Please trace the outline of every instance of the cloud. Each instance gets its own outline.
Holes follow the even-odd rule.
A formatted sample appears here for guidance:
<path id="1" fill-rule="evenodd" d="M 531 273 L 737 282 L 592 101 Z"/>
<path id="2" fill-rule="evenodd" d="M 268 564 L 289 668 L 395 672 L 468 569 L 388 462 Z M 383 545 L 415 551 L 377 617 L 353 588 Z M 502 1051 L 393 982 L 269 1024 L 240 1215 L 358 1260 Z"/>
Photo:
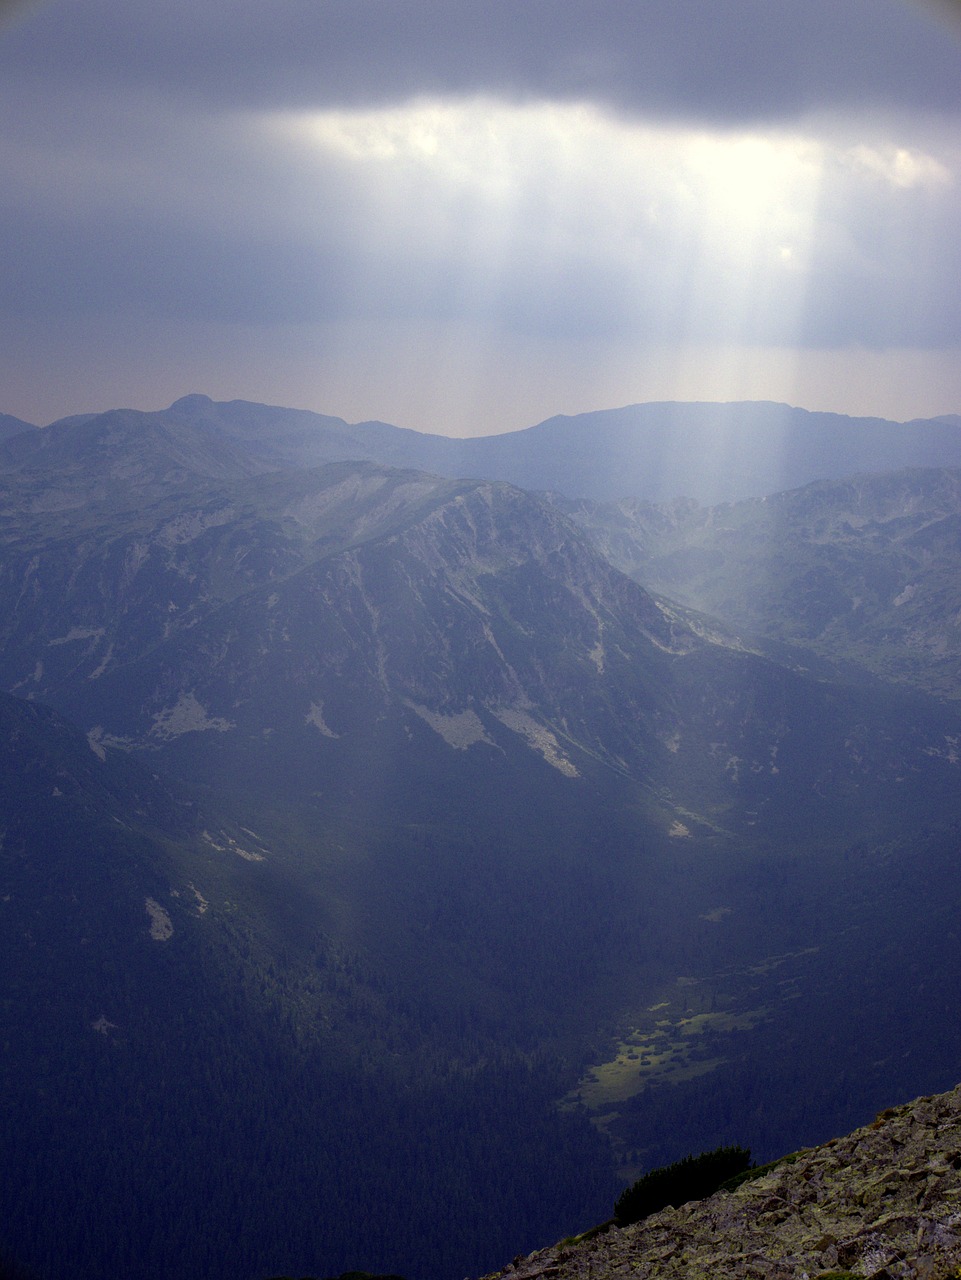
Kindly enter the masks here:
<path id="1" fill-rule="evenodd" d="M 957 57 L 933 7 L 900 0 L 719 0 L 697 5 L 651 0 L 490 0 L 482 6 L 462 0 L 329 0 L 311 5 L 300 0 L 235 0 L 228 6 L 177 0 L 160 5 L 141 0 L 85 0 L 69 7 L 52 3 L 17 31 L 16 57 L 20 74 L 147 89 L 224 107 L 303 108 L 384 106 L 422 95 L 468 97 L 483 93 L 511 100 L 593 101 L 623 113 L 671 120 L 736 123 L 795 118 L 814 107 L 894 105 L 953 111 L 958 107 Z"/>
<path id="2" fill-rule="evenodd" d="M 108 311 L 238 324 L 325 324 L 391 318 L 429 324 L 457 321 L 530 337 L 767 343 L 939 345 L 961 332 L 950 279 L 959 265 L 961 147 L 934 132 L 921 144 L 868 132 L 760 128 L 722 131 L 633 121 L 593 105 L 533 103 L 517 107 L 487 97 L 473 100 L 423 100 L 390 109 L 200 115 L 169 108 L 161 115 L 127 110 L 112 128 L 76 113 L 60 128 L 23 133 L 7 158 L 23 177 L 0 198 L 0 266 L 8 283 L 0 307 L 43 315 Z"/>
<path id="3" fill-rule="evenodd" d="M 849 155 L 851 161 L 861 169 L 899 188 L 932 187 L 951 185 L 952 173 L 942 162 L 922 151 L 915 151 L 903 146 L 880 148 L 859 144 L 851 148 Z"/>

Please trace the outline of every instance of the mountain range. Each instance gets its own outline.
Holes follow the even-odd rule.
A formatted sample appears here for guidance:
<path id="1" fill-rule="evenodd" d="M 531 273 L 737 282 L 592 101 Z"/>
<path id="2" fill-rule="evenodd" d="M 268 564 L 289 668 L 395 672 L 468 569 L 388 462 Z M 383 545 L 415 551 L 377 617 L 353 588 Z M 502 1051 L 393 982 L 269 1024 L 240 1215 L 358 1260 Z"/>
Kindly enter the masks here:
<path id="1" fill-rule="evenodd" d="M 120 410 L 5 431 L 0 446 L 0 678 L 5 788 L 0 907 L 5 914 L 3 1222 L 9 1248 L 49 1280 L 72 1273 L 225 1277 L 373 1269 L 425 1280 L 472 1273 L 603 1218 L 619 1180 L 700 1146 L 744 1140 L 763 1158 L 840 1131 L 896 1099 L 953 1085 L 961 1063 L 951 995 L 961 969 L 956 920 L 961 723 L 956 672 L 960 419 L 901 425 L 807 414 L 780 406 L 648 406 L 549 422 L 512 437 L 457 441 L 282 409 L 189 396 L 159 414 Z M 708 440 L 716 460 L 685 472 L 683 452 Z M 766 489 L 785 475 L 802 489 Z"/>
<path id="2" fill-rule="evenodd" d="M 174 437 L 186 428 L 193 443 L 223 448 L 227 440 L 242 448 L 246 466 L 315 466 L 333 461 L 366 460 L 393 467 L 413 468 L 448 477 L 477 477 L 599 501 L 628 498 L 667 502 L 681 495 L 707 505 L 795 488 L 812 481 L 915 467 L 961 467 L 961 416 L 950 415 L 904 423 L 810 411 L 772 402 L 694 403 L 674 402 L 648 403 L 571 416 L 556 416 L 525 430 L 466 440 L 425 434 L 379 422 L 349 424 L 340 418 L 242 401 L 220 402 L 192 393 L 156 415 L 123 411 L 102 415 L 75 415 L 45 427 L 44 436 L 59 449 L 62 432 L 96 421 L 102 434 L 122 418 L 139 422 L 142 430 L 161 428 Z M 41 446 L 31 430 L 21 431 L 20 457 Z M 0 422 L 0 440 L 27 425 L 8 417 Z"/>

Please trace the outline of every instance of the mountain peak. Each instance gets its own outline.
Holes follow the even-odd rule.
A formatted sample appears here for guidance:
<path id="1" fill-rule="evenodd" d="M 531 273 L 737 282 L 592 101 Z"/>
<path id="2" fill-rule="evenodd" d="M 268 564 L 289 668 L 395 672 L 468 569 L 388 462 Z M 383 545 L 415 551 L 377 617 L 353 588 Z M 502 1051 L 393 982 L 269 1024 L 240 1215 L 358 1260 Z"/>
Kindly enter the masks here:
<path id="1" fill-rule="evenodd" d="M 205 409 L 214 403 L 210 397 L 201 393 L 190 393 L 173 402 L 169 407 L 169 412 L 195 412 Z"/>

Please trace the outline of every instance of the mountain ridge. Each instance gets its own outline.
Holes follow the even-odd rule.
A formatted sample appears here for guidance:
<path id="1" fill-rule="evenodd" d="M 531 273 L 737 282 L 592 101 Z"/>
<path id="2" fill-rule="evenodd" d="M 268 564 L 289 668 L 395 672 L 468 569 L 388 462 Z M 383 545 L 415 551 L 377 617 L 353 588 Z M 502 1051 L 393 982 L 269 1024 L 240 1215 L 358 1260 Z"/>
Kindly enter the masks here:
<path id="1" fill-rule="evenodd" d="M 961 431 L 957 414 L 898 423 L 883 419 L 811 411 L 775 402 L 650 402 L 568 416 L 560 414 L 528 428 L 485 437 L 453 438 L 372 421 L 352 424 L 338 417 L 244 401 L 217 402 L 193 392 L 147 417 L 205 429 L 244 443 L 262 464 L 304 466 L 342 460 L 368 460 L 391 466 L 411 467 L 455 478 L 468 476 L 507 481 L 527 489 L 560 491 L 569 497 L 608 501 L 632 496 L 666 502 L 682 494 L 708 504 L 790 489 L 820 478 L 914 466 L 961 466 Z M 42 430 L 83 429 L 104 415 L 77 415 Z"/>
<path id="2" fill-rule="evenodd" d="M 651 402 L 569 416 L 559 415 L 520 431 L 458 440 L 369 422 L 345 427 L 355 446 L 365 450 L 361 455 L 388 465 L 411 465 L 448 475 L 468 475 L 504 480 L 528 489 L 556 489 L 569 495 L 593 498 L 635 496 L 669 499 L 683 493 L 704 502 L 741 498 L 791 488 L 827 474 L 838 476 L 861 470 L 883 471 L 909 465 L 961 465 L 961 438 L 956 419 L 913 420 L 908 424 L 805 410 L 774 402 Z M 226 423 L 235 406 L 214 406 L 222 424 Z"/>

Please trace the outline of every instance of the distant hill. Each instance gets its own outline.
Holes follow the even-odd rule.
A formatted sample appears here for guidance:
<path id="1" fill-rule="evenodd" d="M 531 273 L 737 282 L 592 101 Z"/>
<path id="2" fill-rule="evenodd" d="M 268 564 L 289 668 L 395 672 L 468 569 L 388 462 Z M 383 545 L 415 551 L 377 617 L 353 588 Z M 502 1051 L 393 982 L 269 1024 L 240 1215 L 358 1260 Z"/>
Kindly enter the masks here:
<path id="1" fill-rule="evenodd" d="M 189 396 L 171 406 L 163 415 L 215 427 L 240 438 L 259 455 L 298 465 L 361 458 L 392 466 L 415 467 L 446 476 L 505 480 L 525 488 L 601 500 L 634 497 L 665 502 L 682 495 L 706 504 L 768 494 L 820 479 L 841 477 L 856 472 L 882 472 L 907 467 L 961 467 L 961 418 L 947 417 L 901 423 L 804 410 L 770 402 L 716 403 L 650 403 L 551 419 L 522 431 L 464 440 L 427 435 L 379 423 L 348 424 L 337 418 L 237 401 L 218 405 L 203 396 Z"/>
<path id="2" fill-rule="evenodd" d="M 196 427 L 164 414 L 147 414 L 131 410 L 118 410 L 19 434 L 0 441 L 0 482 L 12 486 L 19 504 L 29 503 L 33 511 L 74 508 L 103 500 L 122 505 L 127 497 L 139 502 L 175 491 L 195 481 L 229 480 L 273 469 L 226 433 Z"/>
<path id="3" fill-rule="evenodd" d="M 11 415 L 0 413 L 0 440 L 4 440 L 10 437 L 39 429 L 35 426 Z"/>
<path id="4" fill-rule="evenodd" d="M 468 443 L 469 460 L 486 475 L 496 475 L 527 488 L 552 489 L 568 495 L 596 498 L 640 497 L 665 501 L 682 495 L 707 504 L 772 493 L 823 478 L 834 478 L 860 471 L 881 472 L 907 466 L 961 466 L 961 425 L 955 420 L 937 420 L 899 424 L 881 420 L 807 411 L 767 402 L 740 403 L 657 403 L 551 419 L 525 431 Z"/>
<path id="5" fill-rule="evenodd" d="M 203 450 L 220 450 L 222 466 L 231 447 L 244 455 L 246 468 L 309 467 L 336 461 L 373 461 L 387 466 L 425 470 L 446 477 L 503 480 L 527 489 L 556 491 L 568 497 L 607 500 L 634 498 L 665 502 L 683 495 L 705 505 L 763 495 L 857 472 L 877 473 L 908 467 L 961 467 L 961 417 L 946 416 L 903 423 L 814 412 L 770 402 L 698 403 L 647 403 L 571 416 L 558 416 L 521 431 L 465 440 L 426 434 L 378 422 L 351 424 L 337 417 L 244 401 L 215 402 L 205 395 L 192 394 L 153 414 L 124 410 L 69 416 L 19 442 L 9 458 L 25 468 L 74 437 L 79 441 L 115 429 L 118 422 L 139 422 L 145 433 L 163 429 Z"/>

